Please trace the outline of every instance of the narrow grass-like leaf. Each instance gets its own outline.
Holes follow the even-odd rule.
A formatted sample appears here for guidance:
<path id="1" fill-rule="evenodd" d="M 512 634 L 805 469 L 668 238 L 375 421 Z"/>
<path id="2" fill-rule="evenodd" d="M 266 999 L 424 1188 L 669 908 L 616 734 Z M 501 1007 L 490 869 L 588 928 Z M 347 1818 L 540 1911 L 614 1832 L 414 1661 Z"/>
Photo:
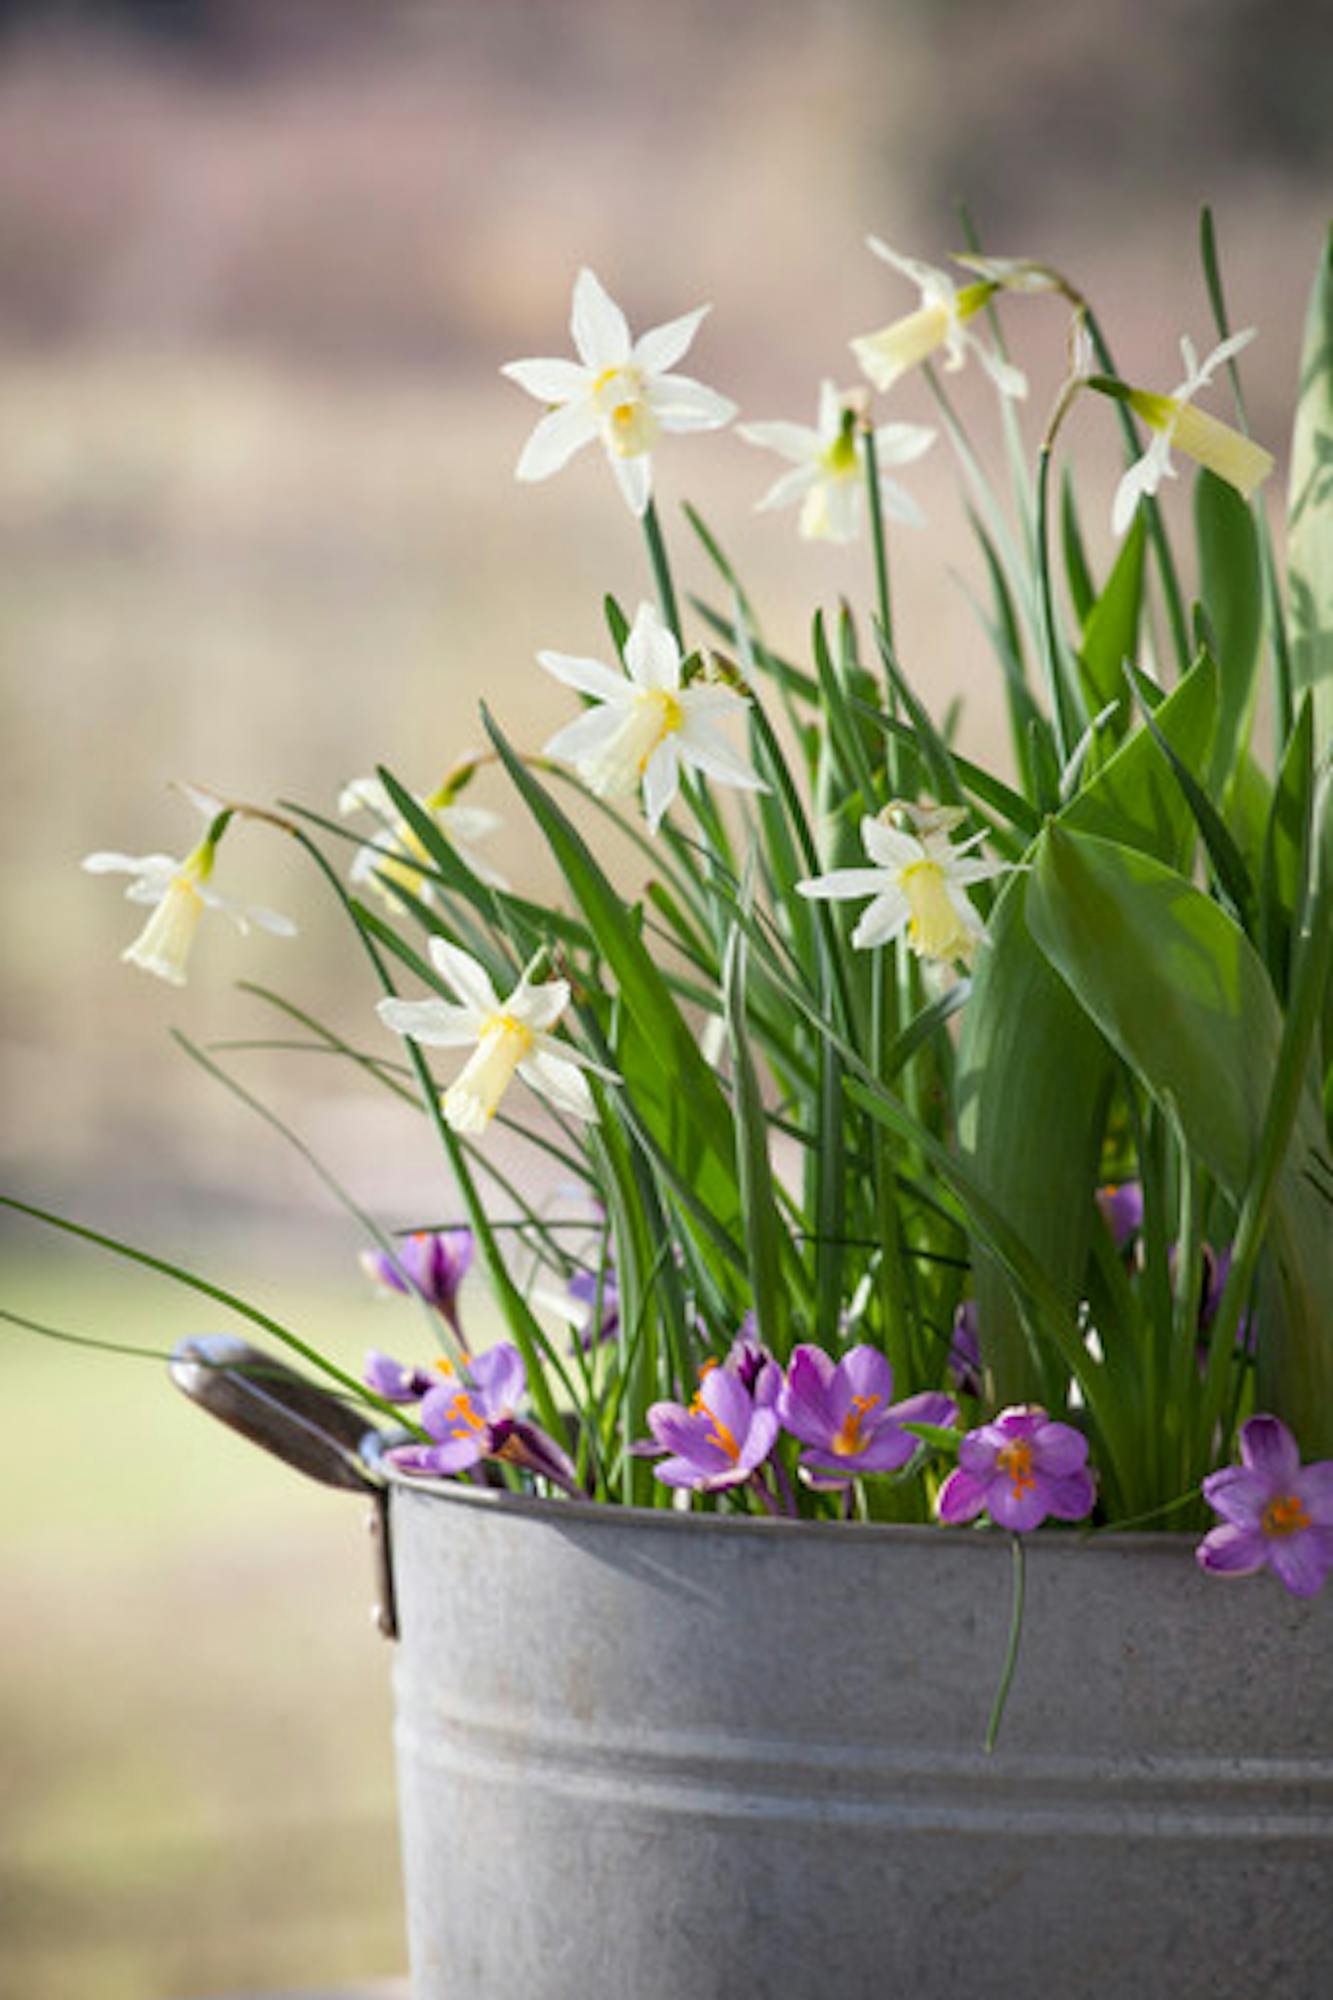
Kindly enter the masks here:
<path id="1" fill-rule="evenodd" d="M 1120 718 L 1114 734 L 1122 738 L 1129 725 L 1124 703 L 1123 662 L 1136 659 L 1144 582 L 1145 525 L 1140 513 L 1126 535 L 1106 583 L 1082 624 L 1082 634 L 1077 657 L 1089 706 L 1096 712 L 1115 704 Z"/>
<path id="2" fill-rule="evenodd" d="M 1291 689 L 1278 688 L 1278 740 L 1286 741 L 1293 703 L 1306 688 L 1313 690 L 1316 760 L 1322 758 L 1333 739 L 1333 226 L 1322 250 L 1309 302 L 1301 360 L 1291 459 L 1287 534 L 1291 625 Z"/>

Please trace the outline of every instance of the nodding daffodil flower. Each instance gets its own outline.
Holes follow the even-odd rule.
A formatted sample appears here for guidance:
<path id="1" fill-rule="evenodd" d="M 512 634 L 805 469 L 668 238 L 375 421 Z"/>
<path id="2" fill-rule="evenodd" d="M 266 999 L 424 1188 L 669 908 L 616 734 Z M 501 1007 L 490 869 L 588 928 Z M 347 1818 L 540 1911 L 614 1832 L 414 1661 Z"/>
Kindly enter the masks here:
<path id="1" fill-rule="evenodd" d="M 381 1250 L 361 1252 L 362 1267 L 376 1284 L 388 1291 L 417 1296 L 440 1313 L 461 1340 L 462 1336 L 457 1301 L 459 1289 L 476 1253 L 473 1232 L 465 1226 L 438 1231 L 418 1231 L 398 1242 L 392 1256 Z"/>
<path id="2" fill-rule="evenodd" d="M 506 364 L 501 372 L 531 395 L 550 406 L 531 435 L 515 470 L 519 480 L 536 481 L 554 474 L 584 445 L 600 437 L 625 499 L 636 516 L 645 514 L 652 491 L 651 451 L 661 433 L 709 430 L 725 426 L 736 414 L 736 404 L 690 378 L 669 372 L 684 355 L 709 307 L 704 307 L 652 329 L 633 342 L 623 313 L 589 269 L 580 271 L 574 287 L 571 331 L 579 359 L 525 359 Z"/>
<path id="3" fill-rule="evenodd" d="M 495 1459 L 534 1472 L 573 1495 L 581 1493 L 575 1468 L 564 1449 L 535 1424 L 514 1414 L 526 1391 L 525 1367 L 517 1348 L 507 1341 L 469 1359 L 462 1369 L 441 1359 L 420 1404 L 419 1421 L 433 1442 L 429 1445 L 396 1446 L 386 1454 L 391 1463 L 412 1474 L 447 1476 L 469 1471 L 485 1459 Z"/>
<path id="4" fill-rule="evenodd" d="M 102 850 L 83 857 L 82 867 L 92 873 L 127 873 L 133 878 L 125 892 L 128 900 L 154 906 L 145 926 L 120 957 L 175 986 L 185 985 L 188 961 L 198 923 L 206 907 L 226 912 L 243 934 L 253 925 L 280 936 L 294 936 L 297 927 L 287 918 L 264 908 L 235 904 L 211 887 L 210 878 L 219 841 L 232 814 L 225 809 L 214 816 L 203 840 L 182 860 L 158 853 L 137 857 Z"/>
<path id="5" fill-rule="evenodd" d="M 864 847 L 874 867 L 841 869 L 795 884 L 798 894 L 817 899 L 873 898 L 852 933 L 852 945 L 864 949 L 884 944 L 906 931 L 909 944 L 920 957 L 943 964 L 969 963 L 985 931 L 981 918 L 964 891 L 964 885 L 1000 874 L 1010 864 L 978 857 L 967 852 L 984 834 L 954 848 L 948 836 L 964 816 L 961 809 L 921 807 L 895 802 L 874 818 L 868 816 L 860 822 Z M 891 814 L 908 818 L 912 832 L 889 823 Z"/>
<path id="6" fill-rule="evenodd" d="M 430 877 L 434 867 L 419 836 L 398 814 L 386 787 L 379 778 L 365 777 L 350 781 L 339 796 L 338 809 L 343 816 L 366 809 L 383 821 L 383 832 L 356 851 L 349 878 L 355 885 L 369 885 L 393 904 L 392 885 L 397 885 L 428 905 L 436 899 Z M 500 889 L 508 888 L 504 878 L 475 853 L 473 845 L 496 831 L 503 823 L 496 813 L 454 802 L 455 783 L 448 779 L 436 792 L 418 797 L 417 801 L 472 873 L 485 884 Z"/>
<path id="7" fill-rule="evenodd" d="M 959 289 L 946 272 L 898 253 L 874 236 L 867 239 L 871 251 L 918 285 L 922 297 L 919 308 L 875 333 L 853 339 L 851 346 L 859 364 L 876 389 L 886 392 L 905 373 L 943 348 L 946 370 L 961 369 L 968 353 L 974 353 L 1002 393 L 1020 399 L 1027 394 L 1026 378 L 983 342 L 965 325 L 1000 288 L 1000 281 L 990 276 Z"/>
<path id="8" fill-rule="evenodd" d="M 549 1035 L 571 998 L 568 983 L 558 979 L 530 983 L 526 973 L 508 997 L 501 1001 L 484 967 L 468 953 L 436 936 L 430 940 L 430 955 L 435 968 L 458 997 L 458 1005 L 437 999 L 423 1001 L 381 1000 L 376 1007 L 380 1020 L 395 1032 L 435 1047 L 472 1047 L 472 1055 L 442 1100 L 445 1119 L 453 1130 L 474 1135 L 486 1128 L 515 1073 L 558 1109 L 585 1121 L 595 1118 L 595 1106 L 579 1065 L 594 1067 L 575 1050 Z"/>
<path id="9" fill-rule="evenodd" d="M 893 1377 L 890 1363 L 880 1351 L 864 1343 L 848 1350 L 836 1364 L 828 1354 L 811 1344 L 795 1347 L 777 1406 L 782 1425 L 808 1447 L 800 1459 L 800 1470 L 810 1483 L 820 1488 L 843 1487 L 856 1475 L 900 1471 L 916 1454 L 920 1440 L 903 1425 L 914 1422 L 947 1426 L 955 1421 L 959 1411 L 951 1396 L 929 1392 L 892 1404 Z"/>
<path id="10" fill-rule="evenodd" d="M 764 783 L 715 730 L 716 720 L 744 712 L 746 699 L 732 690 L 713 683 L 682 685 L 682 659 L 677 641 L 650 604 L 640 604 L 624 649 L 624 675 L 594 660 L 543 650 L 538 662 L 558 680 L 594 698 L 599 705 L 563 728 L 545 746 L 544 755 L 573 764 L 591 791 L 601 797 L 621 797 L 641 784 L 649 829 L 655 832 L 678 789 L 681 763 L 721 782 L 744 789 L 767 790 Z"/>
<path id="11" fill-rule="evenodd" d="M 944 1480 L 937 1501 L 938 1518 L 947 1525 L 961 1525 L 986 1510 L 996 1525 L 1021 1533 L 1035 1528 L 1049 1515 L 1068 1522 L 1084 1518 L 1095 1504 L 1095 1482 L 1087 1466 L 1088 1442 L 1075 1428 L 1053 1420 L 1037 1405 L 1006 1408 L 996 1420 L 968 1433 L 960 1442 L 958 1467 Z"/>
<path id="12" fill-rule="evenodd" d="M 1117 486 L 1112 509 L 1113 532 L 1120 535 L 1129 527 L 1141 497 L 1156 494 L 1162 478 L 1176 476 L 1170 453 L 1173 445 L 1238 490 L 1247 501 L 1270 474 L 1275 462 L 1272 454 L 1225 423 L 1194 408 L 1192 398 L 1209 383 L 1215 370 L 1242 350 L 1254 338 L 1255 328 L 1242 330 L 1222 341 L 1200 364 L 1190 339 L 1180 340 L 1186 378 L 1167 396 L 1125 386 L 1103 377 L 1093 377 L 1089 385 L 1126 403 L 1154 432 L 1146 451 L 1125 473 Z"/>
<path id="13" fill-rule="evenodd" d="M 1195 1551 L 1200 1567 L 1212 1574 L 1245 1576 L 1267 1566 L 1295 1596 L 1314 1596 L 1333 1567 L 1333 1459 L 1301 1466 L 1298 1447 L 1290 1431 L 1276 1417 L 1261 1414 L 1250 1418 L 1240 1429 L 1240 1465 L 1227 1467 L 1203 1479 L 1203 1497 L 1225 1524 L 1208 1533 Z"/>
<path id="14" fill-rule="evenodd" d="M 820 386 L 817 420 L 813 427 L 782 421 L 741 424 L 737 433 L 744 441 L 772 450 L 792 462 L 795 469 L 781 476 L 757 504 L 760 511 L 802 501 L 798 532 L 805 539 L 847 542 L 858 534 L 866 482 L 856 436 L 862 413 L 857 395 L 842 393 L 827 379 Z M 877 466 L 908 464 L 921 456 L 934 442 L 935 432 L 927 427 L 894 423 L 875 428 L 874 437 Z M 908 493 L 881 471 L 879 484 L 884 513 L 898 520 L 920 526 L 924 518 Z"/>

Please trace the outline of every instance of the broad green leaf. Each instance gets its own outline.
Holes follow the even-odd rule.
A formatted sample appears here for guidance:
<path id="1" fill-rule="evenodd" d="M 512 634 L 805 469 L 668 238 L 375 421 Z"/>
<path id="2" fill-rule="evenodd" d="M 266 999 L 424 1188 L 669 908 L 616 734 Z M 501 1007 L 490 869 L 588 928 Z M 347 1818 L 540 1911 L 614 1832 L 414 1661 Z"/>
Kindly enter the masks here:
<path id="1" fill-rule="evenodd" d="M 1255 696 L 1263 606 L 1263 580 L 1258 539 L 1251 509 L 1231 485 L 1205 470 L 1200 472 L 1193 492 L 1203 601 L 1211 627 L 1220 673 L 1220 694 L 1218 724 L 1206 790 L 1215 798 L 1219 797 L 1248 739 Z"/>
<path id="2" fill-rule="evenodd" d="M 1072 1317 L 1086 1266 L 1105 1109 L 1114 1062 L 1100 1032 L 1052 969 L 1030 934 L 1025 913 L 1027 880 L 1017 875 L 995 906 L 988 943 L 979 955 L 960 1041 L 956 1087 L 960 1143 L 979 1185 L 1046 1270 Z M 1190 814 L 1162 751 L 1144 729 L 1129 737 L 1061 815 L 1059 824 L 1104 834 L 1174 861 L 1184 855 L 1190 836 Z M 975 1283 L 983 1350 L 1000 1400 L 1024 1400 L 1040 1383 L 1040 1358 L 1032 1355 L 1011 1284 L 994 1258 L 977 1245 Z M 1180 758 L 1197 768 L 1209 752 L 1216 702 L 1216 670 L 1202 660 L 1160 706 L 1154 720 Z"/>
<path id="3" fill-rule="evenodd" d="M 1142 852 L 1052 826 L 1043 837 L 1028 888 L 1028 920 L 1034 936 L 1079 1002 L 1162 1107 L 1177 1119 L 1188 1145 L 1240 1208 L 1266 1162 L 1270 1119 L 1284 1046 L 1284 1019 L 1262 963 L 1238 926 L 1189 880 Z M 1327 1332 L 1328 1301 L 1333 1297 L 1333 1236 L 1327 1205 L 1310 1180 L 1325 1140 L 1315 1094 L 1295 1077 L 1290 1135 L 1273 1184 L 1269 1243 L 1280 1282 L 1276 1314 L 1264 1324 L 1259 1376 L 1277 1412 L 1309 1441 L 1314 1427 L 1323 1441 L 1333 1420 L 1333 1347 Z"/>
<path id="4" fill-rule="evenodd" d="M 1314 690 L 1316 756 L 1321 758 L 1333 737 L 1333 228 L 1322 251 L 1309 303 L 1300 370 L 1292 449 L 1288 512 L 1288 566 L 1290 597 L 1293 699 L 1307 688 Z"/>
<path id="5" fill-rule="evenodd" d="M 1136 659 L 1144 580 L 1145 527 L 1141 509 L 1123 542 L 1106 583 L 1085 620 L 1077 657 L 1087 705 L 1094 714 L 1111 704 L 1119 704 L 1119 722 L 1112 725 L 1118 738 L 1126 734 L 1129 719 L 1125 711 L 1123 664 Z"/>

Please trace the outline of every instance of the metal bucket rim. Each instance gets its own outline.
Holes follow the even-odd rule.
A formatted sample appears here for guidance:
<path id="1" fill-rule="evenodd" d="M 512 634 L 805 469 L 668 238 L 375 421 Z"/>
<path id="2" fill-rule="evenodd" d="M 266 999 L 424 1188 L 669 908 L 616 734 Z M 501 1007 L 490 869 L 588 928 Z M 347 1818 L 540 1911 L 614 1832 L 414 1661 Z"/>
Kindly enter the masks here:
<path id="1" fill-rule="evenodd" d="M 841 1545 L 986 1547 L 1007 1555 L 1012 1542 L 1009 1533 L 993 1526 L 947 1527 L 936 1524 L 793 1520 L 772 1516 L 705 1514 L 667 1507 L 651 1508 L 522 1494 L 492 1487 L 428 1481 L 403 1472 L 377 1456 L 372 1461 L 376 1474 L 397 1492 L 434 1504 L 489 1508 L 517 1519 L 568 1527 L 614 1529 L 616 1525 L 690 1535 L 757 1535 L 800 1539 L 804 1544 L 823 1537 Z M 1196 1547 L 1199 1535 L 1172 1531 L 1152 1533 L 1103 1529 L 1091 1531 L 1057 1527 L 1035 1538 L 1041 1552 L 1089 1553 L 1097 1550 L 1180 1561 Z M 1034 1536 L 1023 1537 L 1028 1553 L 1033 1553 Z"/>

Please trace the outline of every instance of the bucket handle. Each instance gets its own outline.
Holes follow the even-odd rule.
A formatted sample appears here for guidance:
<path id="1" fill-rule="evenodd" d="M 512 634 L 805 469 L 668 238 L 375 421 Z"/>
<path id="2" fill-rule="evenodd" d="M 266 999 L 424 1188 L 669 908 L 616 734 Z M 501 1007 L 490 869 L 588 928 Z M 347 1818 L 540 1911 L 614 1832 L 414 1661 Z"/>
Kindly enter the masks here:
<path id="1" fill-rule="evenodd" d="M 178 1388 L 213 1417 L 310 1478 L 328 1486 L 360 1492 L 373 1500 L 368 1524 L 374 1551 L 377 1600 L 372 1614 L 377 1628 L 386 1638 L 398 1637 L 390 1554 L 387 1488 L 368 1469 L 388 1440 L 358 1409 L 339 1399 L 277 1358 L 233 1336 L 208 1335 L 186 1338 L 174 1348 L 168 1373 Z"/>

